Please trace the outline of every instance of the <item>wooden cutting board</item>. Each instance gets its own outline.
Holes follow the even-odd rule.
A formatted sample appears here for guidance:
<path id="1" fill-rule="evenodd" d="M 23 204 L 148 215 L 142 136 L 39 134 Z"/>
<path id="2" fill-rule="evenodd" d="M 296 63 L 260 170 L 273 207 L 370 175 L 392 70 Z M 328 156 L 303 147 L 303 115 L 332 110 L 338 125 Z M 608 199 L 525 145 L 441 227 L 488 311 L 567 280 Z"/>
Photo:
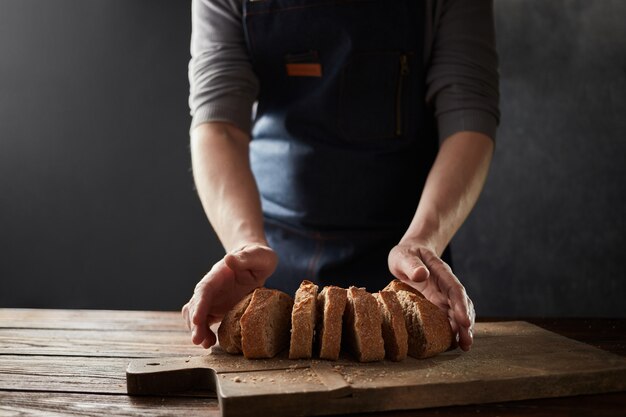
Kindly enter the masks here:
<path id="1" fill-rule="evenodd" d="M 276 416 L 318 415 L 422 408 L 598 393 L 626 390 L 626 358 L 615 355 L 558 335 L 526 322 L 477 323 L 474 346 L 470 352 L 464 353 L 457 349 L 426 360 L 407 359 L 397 363 L 387 361 L 362 365 L 347 358 L 334 362 L 319 360 L 288 360 L 284 356 L 268 360 L 247 360 L 241 356 L 232 356 L 215 347 L 205 356 L 133 360 L 127 368 L 127 390 L 130 395 L 164 394 L 188 390 L 207 389 L 216 391 L 223 417 L 271 415 Z"/>

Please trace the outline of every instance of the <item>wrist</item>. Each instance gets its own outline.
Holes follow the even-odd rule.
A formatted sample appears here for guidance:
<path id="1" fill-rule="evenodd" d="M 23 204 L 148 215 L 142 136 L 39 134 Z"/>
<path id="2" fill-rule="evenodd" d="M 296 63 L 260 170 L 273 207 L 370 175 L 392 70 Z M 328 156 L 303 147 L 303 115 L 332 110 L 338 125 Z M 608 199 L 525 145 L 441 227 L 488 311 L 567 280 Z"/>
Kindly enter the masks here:
<path id="1" fill-rule="evenodd" d="M 234 229 L 228 240 L 227 245 L 225 245 L 227 252 L 235 251 L 244 247 L 257 246 L 269 246 L 263 229 L 262 221 L 257 222 L 244 222 Z"/>
<path id="2" fill-rule="evenodd" d="M 269 247 L 267 240 L 263 237 L 253 237 L 249 238 L 245 238 L 234 241 L 234 242 L 226 247 L 227 252 L 233 252 L 238 251 L 244 248 L 254 246 L 260 246 Z"/>
<path id="3" fill-rule="evenodd" d="M 402 237 L 399 244 L 405 246 L 405 245 L 413 248 L 424 247 L 431 249 L 440 256 L 449 242 L 442 234 L 439 220 L 435 218 L 427 220 L 415 221 Z"/>
<path id="4" fill-rule="evenodd" d="M 255 217 L 239 221 L 232 221 L 227 225 L 230 227 L 223 227 L 220 229 L 229 232 L 219 236 L 227 252 L 232 252 L 247 246 L 259 245 L 260 246 L 269 246 L 264 231 L 263 222 L 262 218 L 256 218 Z M 227 222 L 222 224 L 226 226 Z"/>

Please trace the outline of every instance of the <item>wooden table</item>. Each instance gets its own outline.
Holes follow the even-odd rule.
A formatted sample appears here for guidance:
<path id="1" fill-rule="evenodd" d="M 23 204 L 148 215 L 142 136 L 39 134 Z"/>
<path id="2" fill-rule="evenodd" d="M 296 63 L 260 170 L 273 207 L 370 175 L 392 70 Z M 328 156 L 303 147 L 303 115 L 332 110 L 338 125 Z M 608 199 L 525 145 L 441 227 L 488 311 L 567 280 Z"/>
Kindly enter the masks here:
<path id="1" fill-rule="evenodd" d="M 202 355 L 204 350 L 191 344 L 178 312 L 0 309 L 0 416 L 44 415 L 49 416 L 85 415 L 148 416 L 218 416 L 220 411 L 213 393 L 197 392 L 182 396 L 160 397 L 131 397 L 126 394 L 125 369 L 130 359 L 160 356 Z M 626 412 L 626 392 L 553 399 L 532 400 L 492 404 L 370 414 L 378 416 L 419 416 L 442 415 L 467 416 L 533 416 L 540 415 L 561 416 L 572 415 L 623 416 Z M 626 319 L 525 319 L 547 329 L 626 357 Z"/>

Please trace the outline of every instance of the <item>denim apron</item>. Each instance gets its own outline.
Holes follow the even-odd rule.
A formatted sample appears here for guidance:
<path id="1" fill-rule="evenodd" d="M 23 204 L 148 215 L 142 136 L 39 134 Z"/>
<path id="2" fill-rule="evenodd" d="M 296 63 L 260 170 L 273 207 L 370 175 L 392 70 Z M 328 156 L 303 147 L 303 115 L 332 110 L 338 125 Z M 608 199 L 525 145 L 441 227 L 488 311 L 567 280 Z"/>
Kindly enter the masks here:
<path id="1" fill-rule="evenodd" d="M 260 192 L 268 242 L 279 255 L 279 266 L 266 285 L 293 294 L 303 278 L 322 285 L 363 286 L 374 292 L 385 286 L 392 277 L 388 269 L 387 257 L 390 249 L 399 242 L 414 215 L 425 180 L 438 147 L 432 121 L 425 105 L 423 49 L 424 45 L 424 2 L 408 0 L 244 0 L 244 27 L 247 45 L 260 88 L 250 147 L 250 161 Z"/>

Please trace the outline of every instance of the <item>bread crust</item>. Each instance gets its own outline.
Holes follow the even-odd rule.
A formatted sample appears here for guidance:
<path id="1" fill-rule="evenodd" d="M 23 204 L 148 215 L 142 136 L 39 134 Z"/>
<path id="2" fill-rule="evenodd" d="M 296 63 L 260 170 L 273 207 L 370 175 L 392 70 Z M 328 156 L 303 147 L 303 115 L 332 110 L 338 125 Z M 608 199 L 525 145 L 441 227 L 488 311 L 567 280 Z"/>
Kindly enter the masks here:
<path id="1" fill-rule="evenodd" d="M 264 358 L 271 358 L 289 346 L 289 332 L 293 302 L 292 298 L 283 292 L 276 290 L 264 288 L 257 288 L 253 293 L 249 306 L 240 318 L 242 349 L 244 356 L 249 359 Z"/>
<path id="2" fill-rule="evenodd" d="M 346 336 L 346 345 L 360 362 L 370 362 L 383 360 L 385 356 L 384 342 L 382 335 L 382 316 L 376 300 L 373 295 L 369 293 L 363 288 L 359 288 L 352 286 L 348 289 L 348 295 L 344 317 L 344 333 Z"/>
<path id="3" fill-rule="evenodd" d="M 252 298 L 253 293 L 251 292 L 241 300 L 229 311 L 226 314 L 222 320 L 218 329 L 218 338 L 220 347 L 227 352 L 233 354 L 242 354 L 240 318 L 246 310 Z"/>
<path id="4" fill-rule="evenodd" d="M 347 290 L 336 286 L 327 286 L 319 293 L 317 305 L 318 315 L 317 337 L 319 348 L 319 357 L 322 359 L 333 360 L 337 360 L 339 357 L 341 346 L 343 318 L 347 300 Z"/>
<path id="5" fill-rule="evenodd" d="M 289 359 L 304 359 L 311 358 L 317 311 L 318 286 L 308 280 L 304 280 L 296 292 L 291 317 L 291 333 L 289 355 Z"/>
<path id="6" fill-rule="evenodd" d="M 404 312 L 395 292 L 382 290 L 378 293 L 373 294 L 377 301 L 383 318 L 382 331 L 386 357 L 392 361 L 401 361 L 406 358 L 408 349 L 408 335 L 405 321 Z"/>
<path id="7" fill-rule="evenodd" d="M 421 298 L 425 298 L 423 294 L 419 290 L 397 279 L 393 279 L 382 291 L 392 291 L 396 292 L 404 290 L 414 294 Z"/>
<path id="8" fill-rule="evenodd" d="M 395 279 L 384 289 L 395 291 L 403 309 L 408 336 L 408 355 L 417 358 L 425 358 L 434 356 L 447 350 L 451 345 L 453 338 L 453 334 L 449 320 L 445 312 L 429 301 L 416 289 Z"/>

